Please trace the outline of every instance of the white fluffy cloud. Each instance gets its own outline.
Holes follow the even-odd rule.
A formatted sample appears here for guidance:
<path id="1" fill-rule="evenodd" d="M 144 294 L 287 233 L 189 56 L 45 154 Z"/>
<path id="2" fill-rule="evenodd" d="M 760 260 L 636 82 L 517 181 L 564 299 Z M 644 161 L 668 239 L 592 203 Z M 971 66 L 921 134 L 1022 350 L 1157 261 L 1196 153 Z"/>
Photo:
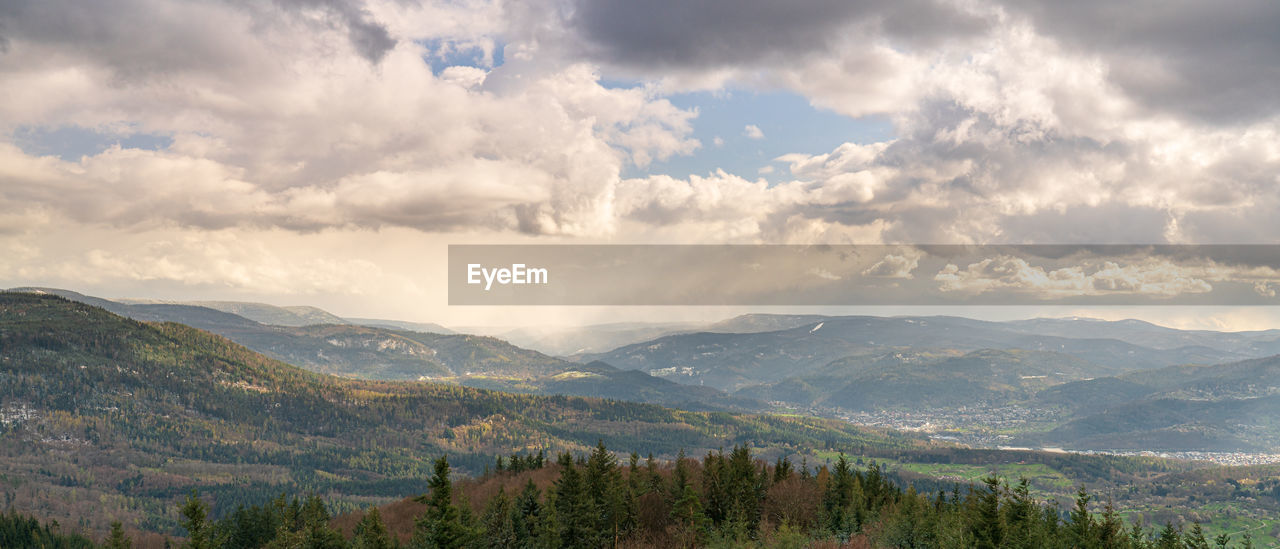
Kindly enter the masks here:
<path id="1" fill-rule="evenodd" d="M 1280 123 L 1271 68 L 1276 22 L 1274 3 L 1249 3 L 1249 19 L 1178 6 L 1140 33 L 1097 35 L 1112 7 L 1086 2 L 1075 15 L 1050 5 L 920 0 L 906 2 L 806 0 L 783 9 L 771 2 L 745 2 L 729 15 L 715 2 L 682 2 L 687 18 L 632 2 L 502 1 L 293 0 L 265 3 L 134 0 L 104 4 L 51 0 L 0 6 L 0 270 L 12 280 L 79 269 L 106 277 L 280 286 L 286 264 L 303 264 L 317 276 L 306 288 L 353 287 L 347 273 L 365 270 L 365 259 L 328 264 L 270 260 L 299 243 L 342 237 L 373 242 L 382 234 L 475 235 L 511 240 L 525 235 L 603 241 L 835 243 L 1146 242 L 1273 242 L 1280 231 Z M 782 155 L 768 181 L 725 170 L 678 178 L 652 168 L 662 161 L 725 146 L 721 137 L 704 144 L 693 138 L 698 110 L 678 108 L 665 97 L 674 91 L 728 87 L 785 90 L 843 117 L 877 116 L 892 122 L 893 138 Z M 110 136 L 153 135 L 172 139 L 161 151 L 114 146 L 66 160 L 20 147 L 20 132 L 71 127 Z M 1121 269 L 1114 276 L 1008 268 L 1010 280 L 1187 292 L 1217 279 L 1202 271 L 1163 282 Z M 301 240 L 268 239 L 249 251 L 199 255 L 139 244 L 168 231 L 188 237 L 286 232 Z M 886 258 L 869 276 L 911 276 L 911 257 Z M 87 233 L 113 235 L 91 250 L 68 243 Z M 968 283 L 969 270 L 956 267 L 955 284 Z M 1257 280 L 1259 294 L 1275 291 L 1270 281 Z M 770 129 L 769 142 L 785 140 L 785 131 Z M 764 137 L 759 127 L 747 125 L 745 136 Z"/>
<path id="2" fill-rule="evenodd" d="M 1081 265 L 1047 269 L 1020 257 L 998 256 L 972 263 L 963 268 L 949 263 L 933 277 L 941 291 L 973 295 L 1002 291 L 1038 296 L 1047 299 L 1075 296 L 1132 295 L 1166 297 L 1213 292 L 1213 283 L 1222 282 L 1253 283 L 1255 292 L 1265 296 L 1274 296 L 1266 293 L 1280 281 L 1280 271 L 1269 267 L 1252 267 L 1219 263 L 1214 261 L 1179 262 L 1164 258 L 1148 257 L 1119 261 L 1107 260 Z"/>
<path id="3" fill-rule="evenodd" d="M 580 63 L 514 58 L 495 70 L 456 66 L 435 75 L 423 60 L 459 41 L 467 48 L 486 39 L 466 22 L 442 27 L 435 36 L 392 25 L 393 42 L 373 54 L 354 35 L 375 30 L 342 28 L 373 24 L 373 13 L 394 14 L 410 20 L 443 10 L 429 5 L 411 13 L 408 5 L 373 5 L 368 9 L 339 2 L 302 3 L 282 15 L 236 4 L 179 5 L 168 11 L 156 9 L 158 1 L 126 3 L 93 20 L 52 21 L 57 5 L 21 10 L 6 20 L 5 29 L 16 29 L 0 62 L 0 94 L 15 99 L 0 106 L 1 129 L 72 126 L 101 131 L 112 128 L 173 137 L 173 145 L 161 152 L 113 149 L 69 163 L 26 153 L 4 144 L 5 172 L 0 180 L 0 200 L 11 209 L 39 209 L 63 215 L 71 222 L 121 226 L 168 222 L 197 227 L 276 226 L 300 230 L 347 226 L 400 226 L 431 230 L 465 230 L 481 227 L 545 234 L 607 234 L 613 231 L 612 194 L 621 168 L 690 152 L 700 145 L 688 137 L 693 113 L 676 108 L 644 87 L 606 88 L 594 68 Z M 130 39 L 118 27 L 133 16 L 163 32 L 151 42 Z M 104 51 L 94 46 L 100 34 L 117 35 L 122 46 Z M 198 28 L 184 29 L 191 20 L 203 21 Z"/>

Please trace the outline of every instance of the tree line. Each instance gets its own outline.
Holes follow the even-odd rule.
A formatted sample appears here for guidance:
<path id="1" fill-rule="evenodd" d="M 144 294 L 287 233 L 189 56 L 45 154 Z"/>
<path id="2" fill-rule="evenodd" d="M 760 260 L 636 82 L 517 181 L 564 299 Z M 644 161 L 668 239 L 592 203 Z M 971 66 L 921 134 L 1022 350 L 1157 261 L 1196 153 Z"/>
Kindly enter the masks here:
<path id="1" fill-rule="evenodd" d="M 772 463 L 756 459 L 748 446 L 712 452 L 697 460 L 680 455 L 673 463 L 662 463 L 633 454 L 625 465 L 601 443 L 588 455 L 561 453 L 553 463 L 534 456 L 499 459 L 484 477 L 454 482 L 447 458 L 436 459 L 427 494 L 416 498 L 426 507 L 409 528 L 389 528 L 376 507 L 365 513 L 347 538 L 332 528 L 322 500 L 314 496 L 287 504 L 282 497 L 266 507 L 240 511 L 211 525 L 202 516 L 199 498 L 190 497 L 183 509 L 191 549 L 223 547 L 394 548 L 476 548 L 739 547 L 826 547 L 967 548 L 1194 549 L 1254 547 L 1250 536 L 1207 538 L 1199 523 L 1184 530 L 1169 524 L 1156 528 L 1125 521 L 1109 503 L 1098 508 L 1084 489 L 1080 489 L 1071 510 L 1035 499 L 1025 478 L 1009 483 L 991 475 L 977 485 L 925 494 L 895 484 L 874 462 L 860 468 L 841 454 L 832 465 L 815 467 L 781 458 Z M 536 479 L 544 469 L 556 472 L 554 480 L 542 487 Z M 487 484 L 499 485 L 482 501 L 471 500 Z"/>
<path id="2" fill-rule="evenodd" d="M 1207 537 L 1198 523 L 1185 530 L 1168 523 L 1159 528 L 1126 522 L 1109 503 L 1098 508 L 1082 487 L 1071 510 L 1035 499 L 1025 478 L 1011 484 L 991 475 L 978 484 L 925 494 L 893 482 L 873 461 L 861 468 L 842 454 L 832 464 L 815 467 L 781 458 L 772 463 L 755 458 L 747 446 L 709 453 L 699 460 L 680 455 L 668 464 L 633 454 L 625 465 L 601 443 L 588 455 L 559 454 L 553 463 L 541 453 L 499 458 L 484 476 L 455 482 L 446 456 L 434 461 L 427 493 L 414 499 L 426 507 L 410 524 L 388 524 L 377 507 L 369 508 L 346 536 L 338 530 L 324 500 L 316 495 L 290 498 L 283 494 L 261 505 L 243 506 L 217 520 L 210 519 L 208 504 L 193 491 L 179 509 L 186 539 L 171 546 L 193 549 L 425 549 L 683 547 L 973 548 L 1168 549 L 1253 548 L 1249 535 Z M 117 522 L 102 545 L 11 512 L 0 516 L 0 547 L 94 548 L 126 549 L 133 545 Z"/>

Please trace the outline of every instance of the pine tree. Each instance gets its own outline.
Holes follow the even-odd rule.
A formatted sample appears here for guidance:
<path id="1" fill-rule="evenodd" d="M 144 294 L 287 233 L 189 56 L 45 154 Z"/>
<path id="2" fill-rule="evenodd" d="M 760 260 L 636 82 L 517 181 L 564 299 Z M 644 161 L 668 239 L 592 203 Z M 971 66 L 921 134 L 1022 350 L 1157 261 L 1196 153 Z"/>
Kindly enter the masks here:
<path id="1" fill-rule="evenodd" d="M 685 487 L 689 485 L 690 480 L 689 475 L 688 466 L 686 462 L 686 453 L 682 447 L 678 452 L 671 481 L 671 489 L 669 493 L 672 503 L 683 496 Z"/>
<path id="2" fill-rule="evenodd" d="M 646 468 L 648 479 L 647 492 L 658 492 L 661 490 L 662 478 L 658 471 L 657 464 L 652 453 L 649 453 L 646 460 Z"/>
<path id="3" fill-rule="evenodd" d="M 513 519 L 513 503 L 500 486 L 498 493 L 487 502 L 481 518 L 482 533 L 476 546 L 481 548 L 504 549 L 514 547 L 517 541 L 515 525 Z"/>
<path id="4" fill-rule="evenodd" d="M 111 528 L 109 536 L 105 543 L 105 549 L 131 549 L 132 545 L 132 541 L 124 533 L 121 521 L 112 521 Z"/>
<path id="5" fill-rule="evenodd" d="M 1106 548 L 1120 547 L 1125 541 L 1123 520 L 1116 511 L 1112 502 L 1110 500 L 1105 504 L 1101 520 L 1097 527 L 1098 546 Z"/>
<path id="6" fill-rule="evenodd" d="M 1156 539 L 1155 547 L 1159 549 L 1182 549 L 1181 533 L 1175 528 L 1171 522 L 1167 522 L 1165 527 L 1161 532 L 1160 536 Z"/>
<path id="7" fill-rule="evenodd" d="M 559 516 L 559 502 L 555 489 L 547 491 L 546 498 L 541 507 L 536 527 L 536 542 L 533 546 L 539 549 L 557 549 L 561 547 L 561 541 L 563 537 L 563 531 Z"/>
<path id="8" fill-rule="evenodd" d="M 323 501 L 317 495 L 311 495 L 303 505 L 301 515 L 305 542 L 305 546 L 311 549 L 345 549 L 346 543 L 340 534 L 329 526 L 330 515 Z"/>
<path id="9" fill-rule="evenodd" d="M 540 502 L 541 492 L 531 479 L 530 479 L 514 500 L 511 512 L 512 528 L 518 542 L 518 547 L 530 548 L 535 547 L 540 534 L 539 530 L 543 519 L 543 507 Z"/>
<path id="10" fill-rule="evenodd" d="M 1025 477 L 1021 477 L 1016 487 L 1011 490 L 1009 501 L 1003 508 L 1005 529 L 1004 536 L 1004 546 L 1015 548 L 1032 547 L 1037 546 L 1036 528 L 1038 515 L 1035 502 L 1030 495 L 1029 480 Z M 940 492 L 939 499 L 944 496 Z"/>
<path id="11" fill-rule="evenodd" d="M 183 547 L 189 549 L 213 549 L 207 518 L 208 507 L 198 496 L 197 492 L 193 490 L 185 502 L 180 511 L 183 518 L 181 523 L 188 533 L 188 541 Z"/>
<path id="12" fill-rule="evenodd" d="M 1230 534 L 1223 533 L 1216 536 L 1214 542 L 1216 547 L 1220 549 L 1226 549 L 1230 543 L 1231 539 Z"/>
<path id="13" fill-rule="evenodd" d="M 995 549 L 1001 546 L 1003 534 L 999 511 L 1000 493 L 1000 480 L 993 474 L 983 479 L 985 490 L 978 492 L 975 498 L 975 515 L 970 521 L 970 529 L 974 537 L 976 549 Z"/>
<path id="14" fill-rule="evenodd" d="M 352 549 L 393 549 L 395 545 L 387 531 L 377 507 L 372 507 L 356 525 L 352 542 Z"/>
<path id="15" fill-rule="evenodd" d="M 778 484 L 790 478 L 792 471 L 792 464 L 785 456 L 779 456 L 775 464 L 773 474 L 773 484 Z"/>
<path id="16" fill-rule="evenodd" d="M 1079 548 L 1088 548 L 1096 546 L 1095 525 L 1092 517 L 1088 509 L 1088 504 L 1091 498 L 1083 486 L 1078 489 L 1075 508 L 1071 511 L 1067 525 L 1067 532 L 1072 545 Z"/>
<path id="17" fill-rule="evenodd" d="M 1199 522 L 1194 522 L 1190 532 L 1184 535 L 1184 544 L 1186 549 L 1209 549 L 1209 544 L 1204 534 L 1201 526 Z"/>
<path id="18" fill-rule="evenodd" d="M 672 508 L 671 519 L 678 525 L 682 546 L 695 546 L 702 537 L 705 531 L 707 520 L 701 501 L 694 487 L 690 484 L 686 484 Z"/>
<path id="19" fill-rule="evenodd" d="M 590 496 L 587 492 L 585 484 L 572 456 L 564 454 L 561 460 L 561 477 L 557 481 L 555 487 L 556 512 L 559 522 L 560 544 L 566 548 L 583 548 L 596 547 L 596 536 L 600 533 L 597 529 L 597 514 Z"/>
<path id="20" fill-rule="evenodd" d="M 427 510 L 417 519 L 411 546 L 415 548 L 434 548 L 451 549 L 464 547 L 471 541 L 472 533 L 463 522 L 460 511 L 452 502 L 452 488 L 449 473 L 450 469 L 446 457 L 441 457 L 435 463 L 434 474 L 428 484 L 430 491 Z"/>
<path id="21" fill-rule="evenodd" d="M 838 458 L 823 498 L 823 508 L 827 530 L 832 534 L 841 539 L 846 539 L 857 530 L 852 510 L 855 479 L 846 456 L 842 452 Z"/>

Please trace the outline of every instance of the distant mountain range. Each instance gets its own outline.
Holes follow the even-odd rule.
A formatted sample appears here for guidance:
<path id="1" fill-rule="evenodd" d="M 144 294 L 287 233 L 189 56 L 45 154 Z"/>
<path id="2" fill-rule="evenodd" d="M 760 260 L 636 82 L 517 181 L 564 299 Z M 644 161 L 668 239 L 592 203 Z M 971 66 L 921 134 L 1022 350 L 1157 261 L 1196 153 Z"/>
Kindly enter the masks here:
<path id="1" fill-rule="evenodd" d="M 431 459 L 447 453 L 455 468 L 474 473 L 508 453 L 586 449 L 600 441 L 625 451 L 634 448 L 670 456 L 683 447 L 693 456 L 736 443 L 775 453 L 863 447 L 905 448 L 923 445 L 920 439 L 859 428 L 839 421 L 810 418 L 691 412 L 633 403 L 575 397 L 519 395 L 444 384 L 351 380 L 313 373 L 263 356 L 216 335 L 175 323 L 146 324 L 52 295 L 0 293 L 0 467 L 1 490 L 7 505 L 101 532 L 115 519 L 149 531 L 176 532 L 175 502 L 196 488 L 214 505 L 214 516 L 224 516 L 240 504 L 261 503 L 280 493 L 320 493 L 338 509 L 350 509 L 375 501 L 424 493 Z"/>
<path id="2" fill-rule="evenodd" d="M 584 395 L 621 400 L 656 403 L 681 409 L 701 411 L 727 410 L 736 411 L 758 411 L 770 408 L 764 402 L 747 396 L 727 394 L 712 388 L 681 384 L 634 370 L 620 370 L 602 362 L 594 362 L 555 374 L 530 379 L 492 378 L 481 376 L 470 377 L 459 381 L 464 385 L 481 388 L 546 395 L 564 394 L 571 395 Z"/>
<path id="3" fill-rule="evenodd" d="M 584 355 L 582 361 L 602 361 L 621 368 L 638 369 L 683 382 L 701 384 L 732 391 L 751 385 L 775 382 L 812 373 L 832 362 L 849 357 L 873 357 L 901 351 L 973 351 L 985 349 L 1021 350 L 1056 353 L 1089 362 L 1112 374 L 1179 364 L 1209 364 L 1261 356 L 1280 346 L 1275 333 L 1259 332 L 1237 349 L 1225 341 L 1212 346 L 1200 344 L 1168 348 L 1145 347 L 1136 343 L 1149 328 L 1139 326 L 1128 329 L 1117 328 L 1114 338 L 1071 338 L 1047 334 L 1055 329 L 1052 323 L 1009 324 L 952 317 L 846 317 L 785 317 L 776 324 L 783 326 L 801 320 L 809 321 L 802 325 L 775 331 L 747 333 L 723 333 L 705 332 L 671 335 L 601 353 Z M 763 324 L 758 314 L 749 324 Z M 1246 337 L 1230 333 L 1223 338 L 1232 339 Z M 1197 335 L 1204 340 L 1212 332 Z"/>
<path id="4" fill-rule="evenodd" d="M 1045 408 L 1057 407 L 1067 411 L 1070 420 L 1056 429 L 1028 439 L 1049 444 L 1067 444 L 1079 448 L 1138 450 L 1154 449 L 1269 450 L 1280 447 L 1280 355 L 1213 366 L 1176 366 L 1060 385 L 1039 393 L 1029 404 Z"/>
<path id="5" fill-rule="evenodd" d="M 410 330 L 437 326 L 369 319 L 342 319 L 319 309 L 232 302 L 193 304 L 107 300 L 54 289 L 25 289 L 61 295 L 139 320 L 182 323 L 218 334 L 265 355 L 318 372 L 363 379 L 396 380 L 442 380 L 470 386 L 543 395 L 567 394 L 654 403 L 694 410 L 757 411 L 786 407 L 823 415 L 1014 406 L 1032 410 L 1049 419 L 1002 431 L 1019 444 L 1119 450 L 1219 450 L 1280 448 L 1280 421 L 1273 420 L 1280 393 L 1278 359 L 1266 357 L 1280 353 L 1280 331 L 1222 332 L 1171 329 L 1140 321 L 1106 321 L 1076 318 L 993 322 L 953 317 L 886 317 L 751 314 L 708 325 L 626 323 L 589 326 L 576 333 L 549 330 L 504 331 L 548 347 L 649 338 L 597 353 L 578 353 L 572 362 L 486 336 Z M 269 324 L 228 311 L 289 324 Z M 311 325 L 312 319 L 339 322 Z"/>
<path id="6" fill-rule="evenodd" d="M 231 302 L 201 302 L 269 319 L 284 319 L 295 325 L 272 325 L 203 305 L 135 300 L 108 300 L 65 290 L 46 288 L 21 288 L 16 291 L 54 295 L 104 308 L 115 314 L 147 322 L 175 322 L 218 334 L 259 353 L 315 372 L 361 379 L 384 380 L 431 380 L 456 382 L 466 385 L 537 394 L 563 394 L 645 402 L 698 410 L 763 411 L 769 406 L 748 397 L 733 397 L 715 389 L 682 385 L 634 371 L 619 371 L 603 364 L 587 367 L 513 345 L 495 337 L 450 333 L 431 333 L 408 330 L 420 324 L 367 319 L 368 325 L 341 323 L 296 325 L 304 319 L 343 319 L 312 307 L 283 308 L 262 304 Z"/>

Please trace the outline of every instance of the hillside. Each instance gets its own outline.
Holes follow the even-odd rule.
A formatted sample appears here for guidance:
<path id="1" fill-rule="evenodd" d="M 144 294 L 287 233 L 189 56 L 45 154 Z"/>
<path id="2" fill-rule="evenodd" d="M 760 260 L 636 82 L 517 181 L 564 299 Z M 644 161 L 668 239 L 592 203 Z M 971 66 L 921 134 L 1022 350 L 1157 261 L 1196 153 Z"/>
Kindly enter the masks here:
<path id="1" fill-rule="evenodd" d="M 224 338 L 176 323 L 146 324 L 53 296 L 24 293 L 0 293 L 0 394 L 4 395 L 0 436 L 0 478 L 13 479 L 0 487 L 6 501 L 16 508 L 101 532 L 113 516 L 143 530 L 171 532 L 177 523 L 172 503 L 196 486 L 211 499 L 218 514 L 245 502 L 260 502 L 282 491 L 325 493 L 336 510 L 421 493 L 428 475 L 426 457 L 448 453 L 462 471 L 477 472 L 497 455 L 523 450 L 583 450 L 599 440 L 619 449 L 635 448 L 670 456 L 683 447 L 693 455 L 726 445 L 747 444 L 766 452 L 796 452 L 827 448 L 906 447 L 922 444 L 918 440 L 819 419 L 690 412 L 599 399 L 518 395 L 449 385 L 348 380 L 314 373 L 259 355 Z"/>
<path id="2" fill-rule="evenodd" d="M 962 354 L 955 352 L 895 352 L 882 355 L 849 357 L 834 361 L 805 376 L 796 376 L 771 384 L 746 387 L 734 394 L 804 406 L 820 406 L 859 411 L 866 410 L 935 408 L 997 404 L 1025 400 L 1045 388 L 1111 371 L 1067 354 L 1038 351 L 984 349 Z"/>
<path id="3" fill-rule="evenodd" d="M 476 387 L 546 395 L 558 394 L 619 399 L 678 407 L 684 409 L 731 411 L 765 411 L 769 407 L 753 399 L 729 396 L 712 388 L 682 386 L 637 371 L 613 372 L 601 377 L 583 376 L 569 380 L 568 373 L 583 370 L 583 366 L 513 345 L 495 337 L 453 333 L 447 330 L 428 332 L 410 330 L 414 323 L 374 320 L 363 323 L 296 326 L 271 326 L 233 314 L 201 306 L 173 303 L 127 303 L 96 298 L 64 290 L 31 288 L 22 291 L 57 295 L 75 301 L 94 305 L 136 320 L 180 323 L 221 335 L 254 351 L 315 372 L 359 379 L 398 381 L 441 380 Z"/>
<path id="4" fill-rule="evenodd" d="M 744 396 L 732 396 L 712 388 L 680 384 L 633 370 L 620 370 L 602 362 L 594 362 L 555 374 L 529 379 L 517 379 L 476 376 L 459 380 L 463 385 L 506 391 L 547 395 L 563 394 L 572 395 L 587 395 L 605 398 L 657 404 L 687 410 L 722 411 L 758 411 L 770 408 L 765 402 Z"/>
<path id="5" fill-rule="evenodd" d="M 119 299 L 113 301 L 127 305 L 154 305 L 158 304 L 200 307 L 240 316 L 259 323 L 283 326 L 304 326 L 320 324 L 347 324 L 346 320 L 320 308 L 311 306 L 279 306 L 262 303 L 233 301 L 166 301 Z"/>
<path id="6" fill-rule="evenodd" d="M 523 377 L 554 374 L 574 367 L 571 363 L 512 345 L 496 338 L 470 335 L 415 332 L 402 329 L 348 324 L 340 319 L 338 323 L 294 325 L 270 325 L 232 313 L 198 305 L 173 303 L 130 303 L 102 299 L 69 291 L 43 288 L 22 290 L 28 292 L 37 291 L 100 307 L 119 315 L 148 322 L 176 322 L 224 336 L 258 353 L 317 372 L 354 378 L 384 380 L 413 380 L 482 374 Z M 273 310 L 268 305 L 233 302 L 208 302 L 230 310 L 254 311 Z"/>
<path id="7" fill-rule="evenodd" d="M 1068 422 L 1031 439 L 1078 448 L 1107 449 L 1183 449 L 1229 451 L 1248 450 L 1272 450 L 1280 445 L 1280 356 L 1212 366 L 1177 366 L 1061 385 L 1038 394 L 1030 405 L 1046 408 L 1058 407 L 1069 411 Z"/>
<path id="8" fill-rule="evenodd" d="M 584 355 L 581 361 L 600 360 L 618 367 L 643 370 L 684 383 L 703 384 L 730 391 L 750 385 L 772 383 L 793 377 L 808 375 L 838 359 L 881 355 L 898 351 L 932 351 L 1021 350 L 1059 353 L 1106 368 L 1105 373 L 1114 374 L 1179 364 L 1209 364 L 1237 360 L 1249 355 L 1199 346 L 1153 349 L 1110 338 L 1071 338 L 1021 332 L 999 323 L 951 317 L 849 317 L 831 317 L 795 328 L 758 333 L 698 333 L 673 335 L 626 346 L 605 353 Z"/>

